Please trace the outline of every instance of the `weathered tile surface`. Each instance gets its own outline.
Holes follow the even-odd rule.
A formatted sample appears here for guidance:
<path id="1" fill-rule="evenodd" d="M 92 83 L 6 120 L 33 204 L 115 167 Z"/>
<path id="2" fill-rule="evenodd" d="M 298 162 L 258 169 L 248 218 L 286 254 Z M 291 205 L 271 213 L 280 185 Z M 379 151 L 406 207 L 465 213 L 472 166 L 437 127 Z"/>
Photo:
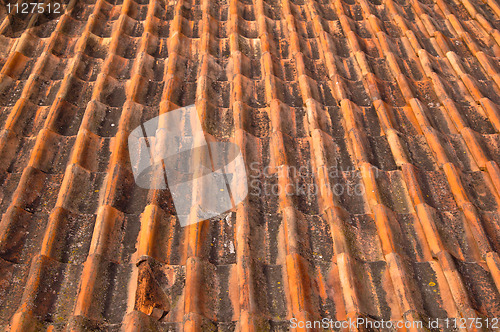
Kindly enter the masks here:
<path id="1" fill-rule="evenodd" d="M 426 321 L 438 318 L 500 318 L 500 3 L 491 0 L 63 0 L 64 13 L 58 16 L 2 14 L 0 31 L 0 327 L 12 331 L 234 331 L 287 331 L 290 320 L 353 319 Z M 169 190 L 144 190 L 135 185 L 127 145 L 128 133 L 141 123 L 170 110 L 196 103 L 207 134 L 239 144 L 248 168 L 249 197 L 235 209 L 216 218 L 182 228 L 177 221 Z"/>

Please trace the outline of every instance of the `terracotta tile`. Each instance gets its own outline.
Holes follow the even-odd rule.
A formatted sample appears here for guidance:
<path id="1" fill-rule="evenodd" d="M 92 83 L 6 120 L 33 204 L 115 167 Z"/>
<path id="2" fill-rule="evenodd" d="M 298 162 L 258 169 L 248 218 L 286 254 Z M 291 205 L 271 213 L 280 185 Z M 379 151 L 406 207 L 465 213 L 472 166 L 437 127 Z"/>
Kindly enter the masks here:
<path id="1" fill-rule="evenodd" d="M 218 1 L 77 1 L 59 18 L 29 27 L 18 16 L 3 17 L 0 29 L 0 163 L 1 205 L 0 270 L 8 277 L 0 278 L 0 326 L 15 331 L 110 329 L 139 330 L 287 330 L 290 320 L 365 318 L 418 321 L 433 318 L 469 318 L 498 316 L 500 227 L 499 112 L 500 75 L 496 63 L 500 50 L 496 19 L 500 14 L 500 6 L 494 1 L 429 2 L 411 1 L 404 6 L 394 1 Z M 128 148 L 128 133 L 142 123 L 161 114 L 195 103 L 208 137 L 238 143 L 247 166 L 248 180 L 258 177 L 258 188 L 249 188 L 249 196 L 233 210 L 212 219 L 183 228 L 179 224 L 169 189 L 141 189 L 135 184 Z M 288 189 L 279 193 L 257 193 L 268 184 Z M 306 183 L 318 191 L 305 193 L 293 192 Z"/>

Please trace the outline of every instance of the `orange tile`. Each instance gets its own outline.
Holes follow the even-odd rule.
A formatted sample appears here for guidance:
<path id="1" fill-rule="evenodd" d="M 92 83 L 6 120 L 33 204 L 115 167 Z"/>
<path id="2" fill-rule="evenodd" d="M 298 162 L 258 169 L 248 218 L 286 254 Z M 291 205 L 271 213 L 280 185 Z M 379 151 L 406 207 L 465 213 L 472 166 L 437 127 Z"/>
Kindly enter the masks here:
<path id="1" fill-rule="evenodd" d="M 288 328 L 290 318 L 299 320 L 379 317 L 417 321 L 424 317 L 473 318 L 499 316 L 500 284 L 495 222 L 500 202 L 500 178 L 495 141 L 500 129 L 499 101 L 500 77 L 495 61 L 500 55 L 500 37 L 493 18 L 500 16 L 500 6 L 493 0 L 480 5 L 470 0 L 460 1 L 463 10 L 442 0 L 432 6 L 413 0 L 404 9 L 395 1 L 372 2 L 262 1 L 117 1 L 98 0 L 94 4 L 76 1 L 56 20 L 34 14 L 31 23 L 13 15 L 1 17 L 0 60 L 0 214 L 0 265 L 5 276 L 0 280 L 0 313 L 11 331 L 74 330 L 119 327 L 125 330 L 206 330 L 234 328 L 245 332 Z M 177 222 L 171 191 L 138 187 L 130 163 L 128 140 L 130 131 L 156 116 L 195 103 L 208 139 L 238 143 L 246 165 L 249 196 L 232 210 L 211 219 L 182 228 Z M 146 140 L 156 147 L 169 123 L 161 122 L 157 137 Z M 278 193 L 263 193 L 266 186 L 285 188 Z M 211 194 L 210 188 L 196 187 L 196 194 Z M 393 199 L 393 209 L 383 204 Z"/>

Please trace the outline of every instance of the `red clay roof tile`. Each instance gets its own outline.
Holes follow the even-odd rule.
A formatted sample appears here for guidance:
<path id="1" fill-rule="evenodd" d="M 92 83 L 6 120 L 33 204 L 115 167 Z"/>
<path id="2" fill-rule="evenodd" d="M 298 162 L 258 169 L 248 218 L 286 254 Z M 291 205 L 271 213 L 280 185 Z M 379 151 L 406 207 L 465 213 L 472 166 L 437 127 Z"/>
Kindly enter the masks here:
<path id="1" fill-rule="evenodd" d="M 4 13 L 0 27 L 0 213 L 0 327 L 11 331 L 106 330 L 288 330 L 291 320 L 350 319 L 428 321 L 438 318 L 491 318 L 500 316 L 500 138 L 500 33 L 500 6 L 496 1 L 456 0 L 334 0 L 171 0 L 64 0 L 61 15 Z M 194 103 L 208 137 L 238 144 L 248 169 L 249 196 L 233 210 L 210 219 L 181 228 L 169 189 L 143 189 L 136 185 L 128 149 L 128 134 L 148 119 Z M 209 197 L 211 188 L 198 188 Z"/>

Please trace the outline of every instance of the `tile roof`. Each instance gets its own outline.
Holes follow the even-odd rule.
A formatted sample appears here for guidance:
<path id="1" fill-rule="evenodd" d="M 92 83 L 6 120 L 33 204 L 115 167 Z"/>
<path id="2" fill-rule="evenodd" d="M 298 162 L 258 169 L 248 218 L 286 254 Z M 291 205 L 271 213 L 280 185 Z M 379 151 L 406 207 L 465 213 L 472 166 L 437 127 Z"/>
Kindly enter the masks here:
<path id="1" fill-rule="evenodd" d="M 374 320 L 428 321 L 437 318 L 473 318 L 500 317 L 500 89 L 500 6 L 496 0 L 167 0 L 66 0 L 63 15 L 0 13 L 0 182 L 0 326 L 12 331 L 157 330 L 286 330 L 292 317 L 301 321 L 328 318 L 338 320 L 361 317 Z M 127 135 L 142 122 L 179 107 L 196 104 L 207 132 L 218 139 L 233 141 L 240 146 L 247 164 L 250 194 L 242 205 L 220 217 L 182 228 L 178 225 L 169 190 L 144 190 L 135 185 L 127 147 Z"/>

